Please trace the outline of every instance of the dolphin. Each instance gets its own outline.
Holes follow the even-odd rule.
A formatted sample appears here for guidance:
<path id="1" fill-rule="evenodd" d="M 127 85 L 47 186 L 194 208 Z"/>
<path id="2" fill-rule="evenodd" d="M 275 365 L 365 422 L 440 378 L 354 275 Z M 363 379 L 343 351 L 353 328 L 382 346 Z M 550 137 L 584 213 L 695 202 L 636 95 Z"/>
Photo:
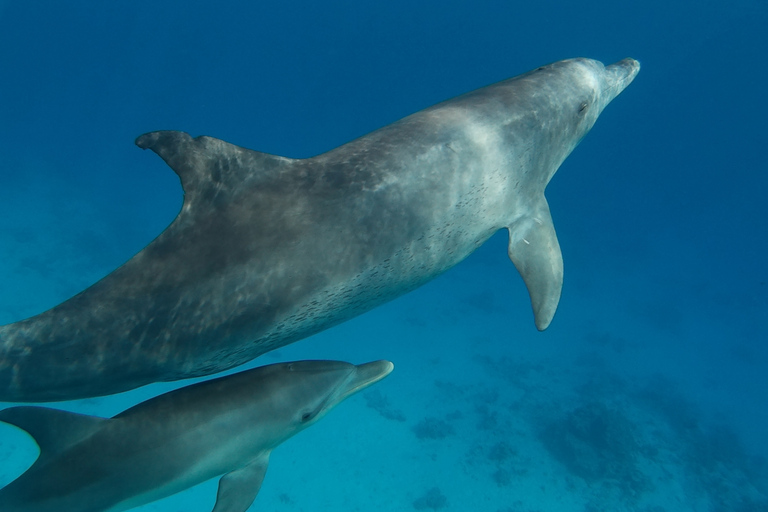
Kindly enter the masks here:
<path id="1" fill-rule="evenodd" d="M 392 371 L 393 363 L 383 360 L 360 365 L 337 361 L 302 361 L 269 365 L 181 388 L 143 402 L 109 419 L 83 415 L 43 407 L 21 406 L 0 411 L 0 420 L 27 431 L 40 446 L 40 456 L 30 469 L 0 491 L 0 509 L 4 512 L 120 512 L 166 497 L 221 475 L 214 512 L 244 512 L 253 502 L 261 486 L 272 450 L 286 440 L 316 422 L 344 399 L 382 379 Z"/>
<path id="2" fill-rule="evenodd" d="M 544 190 L 556 170 L 592 127 L 602 110 L 634 79 L 640 63 L 628 58 L 607 67 L 595 60 L 580 58 L 557 62 L 430 107 L 330 151 L 311 158 L 293 159 L 245 149 L 214 138 L 173 131 L 152 132 L 137 138 L 136 145 L 155 152 L 178 174 L 185 194 L 182 209 L 171 225 L 132 259 L 83 292 L 37 316 L 0 327 L 0 401 L 56 401 L 111 394 L 154 382 L 201 376 L 232 368 L 271 350 L 326 329 L 414 289 L 462 261 L 501 228 L 509 231 L 508 253 L 529 290 L 536 327 L 545 330 L 555 314 L 563 281 L 562 257 Z"/>

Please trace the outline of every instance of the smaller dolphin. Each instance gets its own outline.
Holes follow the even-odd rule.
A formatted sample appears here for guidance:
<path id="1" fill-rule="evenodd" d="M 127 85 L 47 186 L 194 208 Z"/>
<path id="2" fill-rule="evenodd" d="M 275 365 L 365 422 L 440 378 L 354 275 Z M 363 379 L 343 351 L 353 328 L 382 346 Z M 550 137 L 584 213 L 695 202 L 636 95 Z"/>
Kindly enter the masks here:
<path id="1" fill-rule="evenodd" d="M 266 472 L 270 453 L 276 446 L 315 422 L 348 396 L 382 379 L 392 371 L 394 365 L 387 360 L 358 365 L 337 361 L 300 361 L 270 365 L 181 388 L 141 403 L 109 419 L 82 415 L 49 408 L 22 406 L 0 410 L 0 420 L 26 430 L 40 446 L 40 456 L 30 469 L 0 491 L 0 512 L 120 512 L 169 496 L 222 474 L 213 512 L 245 512 L 254 501 Z"/>

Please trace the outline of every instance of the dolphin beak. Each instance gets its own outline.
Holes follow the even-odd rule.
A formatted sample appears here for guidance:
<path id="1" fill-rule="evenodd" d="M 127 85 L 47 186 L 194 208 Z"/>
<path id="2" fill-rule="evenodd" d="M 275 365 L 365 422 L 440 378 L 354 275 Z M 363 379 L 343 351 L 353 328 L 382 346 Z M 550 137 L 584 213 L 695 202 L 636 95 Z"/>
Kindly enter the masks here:
<path id="1" fill-rule="evenodd" d="M 622 92 L 634 79 L 640 69 L 640 64 L 637 60 L 630 58 L 626 58 L 614 64 L 610 65 L 605 68 L 605 87 L 603 91 L 603 97 L 606 105 Z"/>
<path id="2" fill-rule="evenodd" d="M 355 373 L 350 379 L 347 384 L 347 388 L 344 393 L 345 397 L 357 392 L 381 380 L 392 372 L 394 366 L 392 362 L 384 360 L 380 360 L 355 366 Z"/>

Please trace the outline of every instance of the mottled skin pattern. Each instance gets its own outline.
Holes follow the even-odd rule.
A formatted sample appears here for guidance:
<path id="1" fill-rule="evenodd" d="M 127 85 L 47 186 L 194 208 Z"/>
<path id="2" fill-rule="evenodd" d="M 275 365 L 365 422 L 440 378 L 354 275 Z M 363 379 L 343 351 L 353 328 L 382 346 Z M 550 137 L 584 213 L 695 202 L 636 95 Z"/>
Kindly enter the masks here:
<path id="1" fill-rule="evenodd" d="M 179 174 L 186 195 L 182 211 L 169 228 L 130 261 L 82 293 L 38 316 L 0 328 L 0 401 L 63 400 L 114 393 L 150 383 L 209 374 L 232 367 L 348 319 L 415 288 L 462 261 L 500 228 L 510 229 L 509 255 L 524 279 L 530 292 L 537 328 L 547 328 L 555 312 L 562 283 L 562 258 L 543 191 L 553 174 L 595 122 L 602 109 L 631 82 L 640 64 L 630 58 L 608 67 L 586 58 L 558 62 L 428 108 L 326 153 L 305 160 L 288 159 L 244 149 L 210 137 L 193 138 L 182 132 L 153 132 L 136 139 L 140 147 L 154 150 Z"/>
<path id="2" fill-rule="evenodd" d="M 87 416 L 41 407 L 15 407 L 0 411 L 0 420 L 26 430 L 39 444 L 41 453 L 35 464 L 16 480 L 0 490 L 0 511 L 9 512 L 119 512 L 163 498 L 223 474 L 214 512 L 245 512 L 260 489 L 271 451 L 281 443 L 316 422 L 348 396 L 382 379 L 392 371 L 393 364 L 385 360 L 356 366 L 342 361 L 300 361 L 266 366 L 182 388 L 143 402 L 109 419 Z"/>

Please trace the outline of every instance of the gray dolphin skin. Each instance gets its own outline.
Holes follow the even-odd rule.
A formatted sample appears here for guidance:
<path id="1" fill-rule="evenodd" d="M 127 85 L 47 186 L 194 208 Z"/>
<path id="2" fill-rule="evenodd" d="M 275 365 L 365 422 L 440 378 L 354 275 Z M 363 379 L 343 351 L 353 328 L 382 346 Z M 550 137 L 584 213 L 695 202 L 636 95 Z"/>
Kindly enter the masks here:
<path id="1" fill-rule="evenodd" d="M 40 456 L 30 469 L 0 491 L 0 510 L 4 512 L 120 512 L 166 497 L 221 475 L 214 512 L 244 512 L 254 501 L 265 475 L 271 451 L 281 443 L 317 421 L 348 396 L 386 377 L 394 368 L 390 361 L 379 361 L 358 365 L 337 361 L 299 361 L 265 366 L 175 390 L 139 404 L 110 419 L 82 415 L 43 407 L 23 406 L 0 410 L 0 420 L 26 430 L 40 446 Z"/>
<path id="2" fill-rule="evenodd" d="M 171 131 L 152 132 L 137 138 L 137 146 L 154 151 L 178 174 L 186 196 L 180 214 L 164 232 L 128 262 L 80 294 L 37 316 L 0 327 L 0 401 L 56 401 L 116 393 L 149 383 L 207 375 L 242 364 L 266 352 L 326 329 L 420 286 L 463 260 L 497 231 L 506 228 L 509 233 L 508 255 L 524 279 L 531 299 L 536 327 L 541 331 L 549 326 L 559 302 L 563 277 L 562 257 L 544 191 L 553 174 L 594 124 L 600 113 L 637 75 L 640 63 L 629 58 L 608 66 L 593 60 L 581 58 L 557 62 L 428 108 L 328 152 L 308 159 L 292 159 L 248 150 L 214 138 Z"/>

